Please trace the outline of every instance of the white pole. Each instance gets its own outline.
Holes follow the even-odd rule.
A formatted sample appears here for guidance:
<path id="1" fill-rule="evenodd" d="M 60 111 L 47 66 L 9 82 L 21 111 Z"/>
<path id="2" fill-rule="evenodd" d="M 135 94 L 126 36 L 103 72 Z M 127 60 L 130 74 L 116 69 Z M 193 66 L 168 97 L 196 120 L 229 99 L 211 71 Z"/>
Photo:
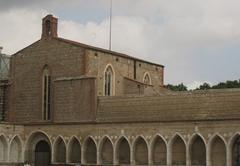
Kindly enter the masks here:
<path id="1" fill-rule="evenodd" d="M 110 28 L 109 41 L 109 50 L 113 49 L 112 48 L 112 0 L 110 0 Z"/>

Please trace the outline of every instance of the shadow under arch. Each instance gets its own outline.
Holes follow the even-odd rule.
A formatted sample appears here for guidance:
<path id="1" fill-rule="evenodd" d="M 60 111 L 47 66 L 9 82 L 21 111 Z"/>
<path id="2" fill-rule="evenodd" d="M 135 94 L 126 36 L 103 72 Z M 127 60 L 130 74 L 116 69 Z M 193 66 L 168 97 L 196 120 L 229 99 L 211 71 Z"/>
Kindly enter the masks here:
<path id="1" fill-rule="evenodd" d="M 48 163 L 49 165 L 51 161 L 52 143 L 50 137 L 45 132 L 41 131 L 35 131 L 31 133 L 27 139 L 25 147 L 25 162 L 26 162 L 32 165 L 43 166 L 47 164 Z M 42 158 L 41 157 L 37 155 L 41 153 L 37 153 L 42 151 L 43 152 L 44 150 L 46 158 L 44 162 L 43 159 L 39 159 L 39 161 L 38 162 L 38 157 Z M 45 145 L 45 147 L 40 148 L 39 144 Z"/>
<path id="2" fill-rule="evenodd" d="M 73 136 L 70 138 L 70 142 L 69 140 L 67 147 L 68 145 L 68 150 L 67 154 L 68 160 L 70 163 L 81 163 L 81 144 L 78 138 L 76 137 L 78 136 Z"/>
<path id="3" fill-rule="evenodd" d="M 208 143 L 209 148 L 210 152 L 210 158 L 212 165 L 213 166 L 223 166 L 227 165 L 226 158 L 226 154 L 227 144 L 225 140 L 222 136 L 218 134 L 214 134 L 210 139 Z"/>
<path id="4" fill-rule="evenodd" d="M 82 150 L 83 160 L 83 164 L 97 164 L 97 143 L 93 137 L 92 136 L 88 136 L 84 139 L 83 144 L 83 148 L 82 146 L 83 152 Z"/>
<path id="5" fill-rule="evenodd" d="M 1 134 L 0 137 L 0 162 L 6 162 L 7 160 L 8 146 L 7 140 L 5 135 L 3 134 Z"/>
<path id="6" fill-rule="evenodd" d="M 115 145 L 116 153 L 116 159 L 117 164 L 124 165 L 130 165 L 131 161 L 131 146 L 130 142 L 126 136 L 121 136 L 116 142 L 116 147 Z"/>
<path id="7" fill-rule="evenodd" d="M 185 140 L 181 134 L 177 133 L 175 133 L 171 138 L 169 142 L 170 150 L 171 155 L 172 153 L 172 158 L 171 160 L 173 165 L 186 165 L 186 156 L 187 144 Z"/>
<path id="8" fill-rule="evenodd" d="M 189 142 L 190 161 L 191 165 L 193 166 L 202 165 L 206 165 L 206 147 L 207 145 L 204 137 L 199 133 L 194 133 L 196 134 L 193 134 Z"/>
<path id="9" fill-rule="evenodd" d="M 113 165 L 113 145 L 114 145 L 110 137 L 108 136 L 103 136 L 99 144 L 100 160 L 100 164 L 107 165 Z"/>
<path id="10" fill-rule="evenodd" d="M 163 136 L 159 135 L 161 134 L 156 134 L 158 135 L 155 135 L 150 143 L 150 159 L 153 165 L 166 165 L 167 163 L 167 143 Z"/>
<path id="11" fill-rule="evenodd" d="M 146 139 L 142 136 L 138 136 L 135 140 L 133 144 L 133 158 L 134 160 L 136 165 L 148 165 L 148 143 Z"/>
<path id="12" fill-rule="evenodd" d="M 232 166 L 235 166 L 240 159 L 238 157 L 240 153 L 240 133 L 238 132 L 234 134 L 230 139 L 228 145 L 230 149 L 230 164 L 228 165 Z"/>
<path id="13" fill-rule="evenodd" d="M 61 136 L 58 136 L 55 140 L 53 144 L 53 149 L 54 153 L 53 160 L 54 163 L 59 163 L 63 164 L 66 163 L 66 143 L 64 138 L 60 135 Z"/>
<path id="14" fill-rule="evenodd" d="M 23 142 L 20 136 L 19 135 L 15 135 L 15 137 L 14 135 L 10 141 L 9 145 L 10 149 L 9 158 L 10 162 L 16 163 L 19 162 L 23 162 L 23 151 L 22 153 L 23 146 Z"/>

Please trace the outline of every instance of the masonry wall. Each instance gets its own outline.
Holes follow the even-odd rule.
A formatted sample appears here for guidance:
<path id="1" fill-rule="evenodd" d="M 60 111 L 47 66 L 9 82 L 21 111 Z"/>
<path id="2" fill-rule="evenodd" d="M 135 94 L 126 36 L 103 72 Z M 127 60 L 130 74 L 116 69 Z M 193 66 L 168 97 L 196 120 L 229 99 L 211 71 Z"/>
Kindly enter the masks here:
<path id="1" fill-rule="evenodd" d="M 54 111 L 53 115 L 54 119 L 54 122 L 80 122 L 95 121 L 96 110 L 97 102 L 96 91 L 95 78 L 83 78 L 79 77 L 81 78 L 75 78 L 69 79 L 65 78 L 54 81 Z"/>
<path id="2" fill-rule="evenodd" d="M 133 58 L 122 57 L 116 54 L 116 55 L 99 51 L 92 50 L 88 49 L 86 53 L 87 57 L 85 58 L 87 58 L 86 63 L 87 61 L 86 74 L 88 75 L 92 75 L 97 77 L 98 92 L 98 96 L 102 96 L 103 94 L 104 71 L 109 63 L 113 67 L 115 74 L 115 95 L 117 96 L 124 95 L 124 77 L 131 78 L 129 79 L 134 79 L 139 82 L 143 82 L 143 78 L 145 73 L 147 72 L 150 74 L 152 81 L 152 85 L 157 87 L 163 85 L 163 67 L 148 63 L 132 59 Z M 134 63 L 136 63 L 136 80 L 134 77 Z"/>
<path id="3" fill-rule="evenodd" d="M 123 122 L 136 121 L 140 122 L 145 121 L 179 121 L 184 120 L 189 121 L 198 120 L 231 119 L 240 119 L 240 89 L 225 89 L 223 90 L 195 91 L 196 92 L 170 92 L 167 94 L 158 95 L 154 96 L 137 96 L 129 97 L 125 96 L 121 97 L 99 97 L 98 109 L 97 116 L 97 121 L 112 122 Z"/>
<path id="4" fill-rule="evenodd" d="M 51 79 L 54 80 L 60 77 L 78 77 L 84 74 L 84 53 L 85 53 L 84 49 L 49 38 L 47 39 L 41 40 L 22 50 L 11 57 L 11 78 L 12 82 L 11 91 L 11 98 L 10 111 L 11 109 L 10 121 L 21 122 L 41 121 L 42 117 L 42 73 L 45 66 L 47 65 L 50 71 Z M 53 91 L 51 95 L 54 95 Z"/>
<path id="5" fill-rule="evenodd" d="M 165 153 L 166 157 L 161 156 L 165 161 L 161 160 L 167 165 L 171 165 L 175 162 L 179 163 L 182 157 L 186 166 L 194 165 L 195 155 L 198 155 L 200 148 L 206 154 L 205 158 L 197 158 L 196 162 L 204 163 L 208 166 L 231 166 L 232 154 L 231 150 L 235 145 L 236 140 L 240 137 L 238 133 L 239 129 L 239 121 L 230 120 L 232 121 L 216 121 L 201 121 L 189 122 L 183 121 L 179 122 L 131 123 L 110 123 L 88 124 L 59 124 L 49 125 L 33 124 L 25 126 L 20 138 L 25 145 L 25 151 L 35 141 L 31 139 L 34 135 L 35 140 L 48 139 L 51 147 L 55 149 L 56 143 L 59 139 L 63 140 L 63 144 L 66 148 L 66 162 L 69 163 L 70 143 L 75 137 L 79 142 L 82 150 L 80 155 L 82 164 L 87 164 L 85 159 L 86 155 L 85 151 L 87 147 L 86 142 L 89 138 L 93 140 L 97 151 L 96 156 L 92 153 L 92 157 L 96 157 L 96 164 L 101 165 L 103 161 L 102 154 L 107 155 L 106 158 L 113 156 L 113 163 L 117 165 L 119 161 L 117 153 L 119 149 L 119 142 L 122 138 L 126 139 L 130 147 L 130 158 L 131 165 L 135 165 L 138 162 L 143 162 L 137 157 L 142 156 L 142 160 L 148 164 L 146 165 L 157 165 L 152 163 L 156 161 L 152 156 L 155 154 L 154 149 L 157 145 L 153 142 L 158 138 L 163 141 L 162 144 L 166 146 L 166 150 L 160 153 Z M 115 149 L 114 152 L 103 153 L 108 149 L 101 148 L 106 140 L 110 140 L 110 145 Z M 52 152 L 53 159 L 57 152 Z M 8 137 L 11 132 L 5 131 Z M 223 149 L 226 154 L 220 154 Z M 215 146 L 216 143 L 221 146 Z M 221 144 L 218 143 L 220 138 Z M 25 156 L 25 160 L 29 157 Z M 196 143 L 198 148 L 195 148 Z M 220 159 L 226 158 L 225 159 L 220 161 Z M 145 145 L 148 148 L 144 148 Z"/>

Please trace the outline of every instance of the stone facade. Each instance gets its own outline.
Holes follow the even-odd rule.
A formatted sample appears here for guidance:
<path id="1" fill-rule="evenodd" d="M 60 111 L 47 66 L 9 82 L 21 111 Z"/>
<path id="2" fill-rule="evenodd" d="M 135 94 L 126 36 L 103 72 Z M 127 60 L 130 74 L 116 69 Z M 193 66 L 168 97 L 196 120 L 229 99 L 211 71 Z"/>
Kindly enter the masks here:
<path id="1" fill-rule="evenodd" d="M 0 165 L 22 165 L 27 163 L 33 166 L 60 165 L 147 165 L 170 166 L 235 166 L 239 160 L 240 150 L 240 89 L 185 92 L 172 92 L 163 88 L 164 73 L 164 66 L 142 60 L 123 54 L 59 38 L 57 34 L 57 19 L 48 14 L 43 20 L 42 38 L 38 41 L 18 52 L 11 57 L 10 79 L 6 85 L 8 90 L 6 95 L 0 94 L 6 101 L 4 109 L 6 120 L 0 124 Z"/>

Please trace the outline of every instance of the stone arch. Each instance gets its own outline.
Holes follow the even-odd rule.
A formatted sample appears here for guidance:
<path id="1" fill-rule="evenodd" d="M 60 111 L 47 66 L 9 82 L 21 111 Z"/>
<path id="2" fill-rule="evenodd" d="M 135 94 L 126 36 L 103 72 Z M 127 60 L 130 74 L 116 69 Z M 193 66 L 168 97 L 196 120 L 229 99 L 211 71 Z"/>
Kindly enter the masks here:
<path id="1" fill-rule="evenodd" d="M 104 165 L 113 165 L 113 143 L 112 143 L 110 138 L 108 136 L 104 136 L 100 142 L 99 146 L 100 158 L 100 163 Z"/>
<path id="2" fill-rule="evenodd" d="M 239 133 L 237 133 L 233 135 L 229 142 L 230 152 L 231 162 L 231 166 L 236 166 L 236 165 L 240 160 L 240 135 Z"/>
<path id="3" fill-rule="evenodd" d="M 83 156 L 84 164 L 97 164 L 97 144 L 95 140 L 94 141 L 93 137 L 90 136 L 88 137 L 84 140 L 83 147 Z"/>
<path id="4" fill-rule="evenodd" d="M 190 156 L 191 164 L 193 166 L 205 166 L 206 164 L 206 143 L 204 137 L 199 134 L 194 134 L 191 139 L 189 144 L 190 152 L 191 158 Z"/>
<path id="5" fill-rule="evenodd" d="M 22 162 L 22 142 L 21 138 L 17 135 L 15 136 L 14 136 L 10 142 L 10 154 L 9 158 L 10 162 L 16 163 L 18 162 Z"/>
<path id="6" fill-rule="evenodd" d="M 42 131 L 35 131 L 31 133 L 27 139 L 25 150 L 25 161 L 30 164 L 33 165 L 37 163 L 38 161 L 36 148 L 39 142 L 45 143 L 45 145 L 49 147 L 49 151 L 47 152 L 46 150 L 46 157 L 49 157 L 48 159 L 46 158 L 46 160 L 50 160 L 45 162 L 51 162 L 51 161 L 52 143 L 50 138 L 47 133 L 46 133 Z M 41 160 L 43 159 L 38 159 Z M 48 153 L 50 154 L 47 154 Z M 47 156 L 48 155 L 50 156 Z"/>
<path id="7" fill-rule="evenodd" d="M 73 136 L 70 140 L 68 146 L 68 161 L 71 163 L 81 163 L 81 146 L 80 142 L 76 136 Z"/>
<path id="8" fill-rule="evenodd" d="M 143 78 L 143 83 L 148 84 L 146 85 L 151 85 L 152 83 L 151 77 L 149 73 L 147 72 L 145 72 Z"/>
<path id="9" fill-rule="evenodd" d="M 0 135 L 0 162 L 6 162 L 7 160 L 8 146 L 6 137 L 4 135 Z"/>
<path id="10" fill-rule="evenodd" d="M 148 146 L 147 141 L 143 138 L 145 137 L 140 136 L 138 137 L 137 137 L 133 145 L 134 159 L 136 165 L 148 165 Z"/>
<path id="11" fill-rule="evenodd" d="M 167 144 L 165 139 L 160 135 L 156 135 L 153 139 L 150 146 L 151 155 L 150 156 L 150 160 L 151 160 L 153 165 L 166 165 L 167 161 Z"/>
<path id="12" fill-rule="evenodd" d="M 170 149 L 172 156 L 172 165 L 186 165 L 186 143 L 184 139 L 181 135 L 177 133 L 178 134 L 175 134 L 172 138 L 170 142 Z"/>
<path id="13" fill-rule="evenodd" d="M 109 64 L 105 67 L 103 75 L 104 80 L 103 78 L 103 95 L 106 96 L 111 96 L 115 95 L 115 71 L 112 65 L 110 64 Z"/>
<path id="14" fill-rule="evenodd" d="M 212 166 L 225 166 L 227 165 L 226 160 L 226 143 L 224 139 L 219 135 L 217 134 L 215 135 L 210 139 L 209 144 L 210 150 L 210 154 Z"/>
<path id="15" fill-rule="evenodd" d="M 53 159 L 54 163 L 66 163 L 66 144 L 64 138 L 62 136 L 58 136 L 55 140 L 54 144 L 53 148 L 54 147 Z"/>
<path id="16" fill-rule="evenodd" d="M 123 136 L 119 138 L 116 144 L 116 157 L 117 155 L 116 159 L 118 164 L 123 165 L 130 165 L 131 161 L 131 152 L 130 143 L 128 139 L 126 138 L 128 137 Z"/>

